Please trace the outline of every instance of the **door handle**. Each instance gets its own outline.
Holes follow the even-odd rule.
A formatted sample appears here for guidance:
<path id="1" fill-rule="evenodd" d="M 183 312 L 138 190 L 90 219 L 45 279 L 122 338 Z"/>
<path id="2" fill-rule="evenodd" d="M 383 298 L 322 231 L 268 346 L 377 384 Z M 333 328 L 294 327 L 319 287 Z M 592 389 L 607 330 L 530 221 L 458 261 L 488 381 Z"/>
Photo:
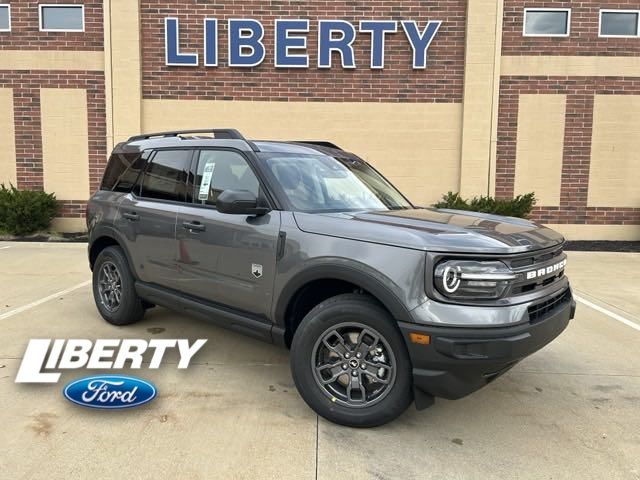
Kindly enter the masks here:
<path id="1" fill-rule="evenodd" d="M 122 214 L 123 217 L 131 221 L 137 221 L 139 220 L 139 216 L 137 213 L 133 212 L 126 212 Z"/>
<path id="2" fill-rule="evenodd" d="M 197 222 L 183 222 L 183 228 L 184 228 L 190 231 L 204 231 L 206 230 L 206 226 L 204 224 Z"/>

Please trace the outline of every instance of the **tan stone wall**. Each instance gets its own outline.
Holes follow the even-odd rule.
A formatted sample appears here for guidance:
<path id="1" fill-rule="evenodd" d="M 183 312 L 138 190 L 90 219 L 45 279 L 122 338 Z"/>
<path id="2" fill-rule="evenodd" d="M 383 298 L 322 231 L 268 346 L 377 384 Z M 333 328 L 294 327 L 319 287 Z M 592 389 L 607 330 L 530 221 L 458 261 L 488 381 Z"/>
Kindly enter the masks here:
<path id="1" fill-rule="evenodd" d="M 55 70 L 66 71 L 70 70 L 101 71 L 104 67 L 104 53 L 100 51 L 80 51 L 32 50 L 0 50 L 0 66 L 2 70 Z"/>
<path id="2" fill-rule="evenodd" d="M 9 88 L 0 88 L 0 183 L 4 183 L 8 187 L 10 183 L 17 186 L 16 171 L 15 138 L 14 123 L 13 89 Z"/>
<path id="3" fill-rule="evenodd" d="M 546 95 L 526 94 L 520 96 L 519 103 L 514 194 L 522 194 L 534 191 L 539 203 L 545 205 L 559 205 L 563 154 L 565 119 L 566 95 Z"/>
<path id="4" fill-rule="evenodd" d="M 463 113 L 463 122 L 461 142 L 460 173 L 459 191 L 465 196 L 489 194 L 493 188 L 495 163 L 496 108 L 498 92 L 500 65 L 502 0 L 474 0 L 467 3 L 467 16 Z"/>
<path id="5" fill-rule="evenodd" d="M 623 207 L 640 206 L 640 188 L 637 183 L 640 172 L 640 95 L 595 95 L 594 107 L 592 153 L 590 167 L 588 201 L 588 206 Z"/>
<path id="6" fill-rule="evenodd" d="M 142 76 L 141 71 L 139 2 L 135 0 L 105 0 L 106 21 L 105 28 L 105 40 L 106 52 L 105 73 L 107 96 L 107 143 L 109 150 L 117 143 L 125 140 L 130 136 L 140 132 L 141 124 L 141 86 Z"/>
<path id="7" fill-rule="evenodd" d="M 457 104 L 420 104 L 341 102 L 331 103 L 223 101 L 149 100 L 143 100 L 143 130 L 150 131 L 211 126 L 232 126 L 238 129 L 248 138 L 258 139 L 303 140 L 327 139 L 369 161 L 401 189 L 417 204 L 427 205 L 432 203 L 448 190 L 457 190 L 459 175 L 461 120 L 461 106 Z"/>
<path id="8" fill-rule="evenodd" d="M 43 173 L 45 191 L 56 194 L 56 198 L 60 200 L 71 200 L 87 198 L 90 194 L 89 187 L 87 98 L 86 89 L 43 88 L 41 92 Z"/>
<path id="9" fill-rule="evenodd" d="M 106 136 L 106 150 L 129 136 L 144 131 L 228 126 L 237 128 L 250 138 L 329 140 L 365 158 L 385 174 L 417 204 L 430 205 L 449 189 L 467 195 L 536 192 L 539 202 L 533 218 L 554 224 L 570 238 L 621 239 L 640 238 L 638 223 L 640 191 L 633 183 L 639 172 L 640 129 L 638 79 L 640 75 L 640 56 L 578 55 L 569 50 L 543 56 L 502 49 L 504 0 L 468 0 L 466 20 L 445 25 L 432 52 L 432 61 L 451 54 L 457 70 L 454 96 L 407 97 L 407 92 L 380 98 L 333 98 L 333 90 L 314 103 L 295 97 L 284 103 L 266 95 L 280 85 L 258 86 L 256 95 L 229 102 L 227 92 L 215 97 L 217 74 L 230 73 L 223 64 L 218 71 L 206 68 L 198 94 L 173 99 L 171 86 L 190 87 L 183 80 L 198 71 L 164 66 L 158 35 L 146 40 L 140 32 L 162 26 L 163 11 L 140 11 L 140 0 L 104 0 L 104 53 L 97 49 L 0 50 L 0 145 L 0 181 L 16 180 L 25 188 L 45 188 L 64 200 L 62 214 L 70 221 L 56 221 L 56 228 L 78 229 L 85 200 L 96 186 L 104 163 L 104 145 L 97 140 Z M 370 73 L 360 64 L 358 72 L 327 72 L 349 81 Z M 451 46 L 449 39 L 457 45 L 464 34 L 464 85 L 461 81 L 462 50 Z M 185 28 L 183 42 L 199 42 L 200 35 Z M 192 22 L 200 28 L 201 18 L 192 12 L 183 19 L 187 27 Z M 421 87 L 435 94 L 444 92 L 423 81 Z M 143 95 L 143 81 L 160 88 Z M 35 115 L 14 116 L 12 111 L 26 108 Z M 17 129 L 35 140 L 24 146 Z M 316 81 L 317 73 L 312 67 L 303 73 Z M 436 75 L 433 62 L 429 70 L 418 75 Z M 211 12 L 210 6 L 198 6 L 200 13 Z M 384 74 L 395 73 L 390 62 Z M 25 71 L 33 81 L 25 86 Z M 436 6 L 434 12 L 451 19 Z M 29 125 L 21 125 L 19 119 L 29 119 Z M 275 79 L 287 72 L 275 71 Z M 509 178 L 507 191 L 504 186 L 505 175 Z"/>
<path id="10" fill-rule="evenodd" d="M 623 241 L 632 241 L 640 239 L 640 225 L 595 225 L 573 224 L 547 224 L 547 226 L 559 232 L 568 240 L 600 240 Z"/>
<path id="11" fill-rule="evenodd" d="M 520 75 L 533 76 L 551 76 L 594 77 L 601 76 L 640 77 L 640 57 L 614 57 L 592 56 L 503 56 L 501 60 L 501 74 L 505 76 L 516 76 Z"/>

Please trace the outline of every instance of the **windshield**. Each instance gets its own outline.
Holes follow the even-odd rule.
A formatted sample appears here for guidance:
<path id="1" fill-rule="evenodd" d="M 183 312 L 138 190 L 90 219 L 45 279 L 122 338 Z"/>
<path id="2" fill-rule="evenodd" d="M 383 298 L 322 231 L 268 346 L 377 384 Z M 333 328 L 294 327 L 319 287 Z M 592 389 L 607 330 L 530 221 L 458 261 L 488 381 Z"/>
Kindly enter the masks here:
<path id="1" fill-rule="evenodd" d="M 413 208 L 406 198 L 378 173 L 364 162 L 357 159 L 336 158 L 320 154 L 316 155 L 276 153 L 260 153 L 266 164 L 294 210 L 313 212 L 372 210 L 392 210 Z"/>

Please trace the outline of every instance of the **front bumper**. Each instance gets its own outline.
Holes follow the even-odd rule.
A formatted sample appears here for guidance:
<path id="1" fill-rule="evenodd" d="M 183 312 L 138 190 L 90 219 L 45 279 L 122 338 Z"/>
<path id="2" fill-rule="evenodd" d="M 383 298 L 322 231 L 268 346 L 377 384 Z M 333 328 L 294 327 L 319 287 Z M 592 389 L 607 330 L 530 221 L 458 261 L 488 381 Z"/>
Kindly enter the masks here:
<path id="1" fill-rule="evenodd" d="M 413 366 L 414 388 L 428 395 L 450 399 L 460 398 L 471 393 L 487 384 L 512 367 L 519 361 L 540 349 L 559 335 L 566 327 L 575 314 L 576 304 L 569 292 L 567 300 L 535 320 L 513 326 L 486 328 L 427 326 L 414 323 L 400 322 L 399 326 L 405 339 Z M 408 336 L 413 332 L 430 336 L 430 343 L 426 345 L 412 343 Z"/>

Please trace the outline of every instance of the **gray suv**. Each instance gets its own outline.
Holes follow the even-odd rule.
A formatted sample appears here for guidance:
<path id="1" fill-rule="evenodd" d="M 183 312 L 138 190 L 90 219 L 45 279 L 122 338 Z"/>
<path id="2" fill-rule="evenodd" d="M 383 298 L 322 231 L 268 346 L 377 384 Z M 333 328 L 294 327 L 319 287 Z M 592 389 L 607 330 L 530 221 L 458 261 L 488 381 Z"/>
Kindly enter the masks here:
<path id="1" fill-rule="evenodd" d="M 225 327 L 290 348 L 292 375 L 301 396 L 319 415 L 342 425 L 367 427 L 385 424 L 400 415 L 413 400 L 419 410 L 432 404 L 434 397 L 458 399 L 485 385 L 558 336 L 574 316 L 575 305 L 565 272 L 564 238 L 552 230 L 526 220 L 475 213 L 416 207 L 368 163 L 328 142 L 249 141 L 234 129 L 165 132 L 136 136 L 114 147 L 101 186 L 88 203 L 89 256 L 95 301 L 100 314 L 111 324 L 124 325 L 141 320 L 146 309 L 159 305 L 198 316 Z"/>

